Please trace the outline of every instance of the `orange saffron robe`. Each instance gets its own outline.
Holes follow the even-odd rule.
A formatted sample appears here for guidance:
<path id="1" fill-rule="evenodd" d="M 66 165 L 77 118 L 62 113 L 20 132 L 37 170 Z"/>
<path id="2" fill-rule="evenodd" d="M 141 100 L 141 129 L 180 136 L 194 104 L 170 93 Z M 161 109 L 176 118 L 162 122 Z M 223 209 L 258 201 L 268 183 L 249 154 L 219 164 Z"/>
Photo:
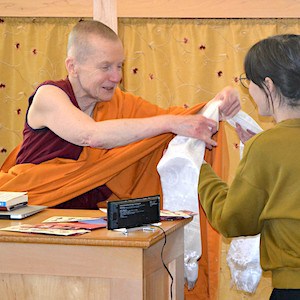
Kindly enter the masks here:
<path id="1" fill-rule="evenodd" d="M 56 158 L 38 165 L 30 164 L 23 164 L 15 165 L 16 158 L 19 147 L 12 151 L 2 166 L 0 174 L 0 191 L 28 191 L 30 205 L 45 205 L 51 207 L 73 198 L 105 183 L 113 193 L 114 198 L 121 199 L 140 197 L 151 195 L 160 194 L 163 201 L 159 176 L 156 167 L 169 142 L 174 136 L 173 134 L 163 134 L 124 146 L 108 150 L 85 147 L 77 161 L 69 159 Z M 164 114 L 192 114 L 200 110 L 206 103 L 202 103 L 192 108 L 187 109 L 179 107 L 172 107 L 166 110 L 147 102 L 141 98 L 124 92 L 117 88 L 111 101 L 97 104 L 94 111 L 94 121 L 100 121 L 112 119 L 149 117 Z M 203 253 L 199 263 L 199 274 L 198 281 L 194 290 L 190 291 L 185 290 L 185 300 L 208 299 L 217 299 L 217 293 L 219 266 L 220 237 L 209 225 L 203 212 L 201 210 L 201 229 Z M 223 178 L 228 173 L 223 163 L 227 153 L 226 142 L 222 124 L 220 124 L 220 128 L 216 138 L 219 146 L 206 153 L 206 161 L 211 163 L 217 174 Z"/>

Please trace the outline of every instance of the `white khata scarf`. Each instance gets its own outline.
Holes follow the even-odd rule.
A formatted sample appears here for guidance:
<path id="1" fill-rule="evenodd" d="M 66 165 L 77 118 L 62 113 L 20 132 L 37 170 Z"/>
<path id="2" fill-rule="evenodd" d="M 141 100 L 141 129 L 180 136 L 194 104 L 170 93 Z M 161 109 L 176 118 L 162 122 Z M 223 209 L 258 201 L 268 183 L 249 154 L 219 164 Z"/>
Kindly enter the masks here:
<path id="1" fill-rule="evenodd" d="M 199 212 L 198 199 L 198 182 L 201 166 L 203 162 L 205 149 L 205 143 L 197 139 L 180 136 L 176 136 L 169 144 L 168 148 L 164 155 L 158 164 L 157 169 L 160 176 L 162 187 L 164 203 L 164 209 L 172 211 L 187 210 L 195 212 Z M 246 237 L 236 238 L 232 240 L 228 253 L 227 262 L 231 272 L 232 281 L 236 285 L 237 289 L 252 293 L 256 290 L 258 284 L 262 273 L 259 258 L 259 241 L 260 235 L 253 237 Z M 198 275 L 198 266 L 197 261 L 202 255 L 200 223 L 199 214 L 197 214 L 190 223 L 184 227 L 185 260 L 185 278 L 189 290 L 194 288 Z M 235 128 L 237 122 L 245 129 L 249 129 L 256 133 L 263 130 L 251 117 L 241 110 L 232 118 L 226 121 Z M 219 122 L 219 107 L 221 101 L 212 100 L 199 112 L 206 117 Z M 242 156 L 243 144 L 241 141 L 240 146 Z"/>

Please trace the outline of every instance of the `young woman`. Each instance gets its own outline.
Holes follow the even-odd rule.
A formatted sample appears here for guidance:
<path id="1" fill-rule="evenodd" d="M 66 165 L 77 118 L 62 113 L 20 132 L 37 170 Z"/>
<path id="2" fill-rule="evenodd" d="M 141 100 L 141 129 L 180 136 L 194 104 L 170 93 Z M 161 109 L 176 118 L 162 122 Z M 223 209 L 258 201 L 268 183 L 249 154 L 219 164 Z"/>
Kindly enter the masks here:
<path id="1" fill-rule="evenodd" d="M 300 178 L 300 47 L 300 35 L 287 34 L 269 37 L 256 43 L 247 53 L 244 64 L 246 76 L 249 81 L 249 92 L 256 103 L 260 115 L 273 117 L 276 123 L 273 128 L 253 136 L 238 126 L 237 130 L 242 142 L 252 136 L 246 143 L 242 159 L 237 170 L 236 175 L 230 187 L 219 179 L 208 164 L 202 165 L 199 181 L 199 193 L 201 203 L 213 227 L 226 237 L 231 237 L 255 235 L 261 232 L 261 242 L 260 247 L 261 265 L 264 270 L 272 272 L 272 283 L 274 288 L 270 300 L 300 299 Z"/>

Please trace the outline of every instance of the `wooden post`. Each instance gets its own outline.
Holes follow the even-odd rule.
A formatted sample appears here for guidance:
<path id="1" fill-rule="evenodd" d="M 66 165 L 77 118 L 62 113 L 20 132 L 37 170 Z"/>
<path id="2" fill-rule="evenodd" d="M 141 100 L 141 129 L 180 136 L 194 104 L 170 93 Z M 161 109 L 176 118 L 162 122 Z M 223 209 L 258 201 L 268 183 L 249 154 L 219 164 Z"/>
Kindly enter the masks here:
<path id="1" fill-rule="evenodd" d="M 96 20 L 100 21 L 105 24 L 111 28 L 117 33 L 117 28 L 118 24 L 117 17 L 117 0 L 93 0 L 93 19 Z"/>

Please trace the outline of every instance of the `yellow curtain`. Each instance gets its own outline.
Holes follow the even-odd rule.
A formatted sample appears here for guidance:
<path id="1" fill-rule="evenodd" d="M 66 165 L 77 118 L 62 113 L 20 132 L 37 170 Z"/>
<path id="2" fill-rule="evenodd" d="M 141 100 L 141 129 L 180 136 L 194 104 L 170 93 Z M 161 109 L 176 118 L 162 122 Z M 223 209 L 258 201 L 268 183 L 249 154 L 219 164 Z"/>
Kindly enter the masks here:
<path id="1" fill-rule="evenodd" d="M 57 79 L 66 76 L 64 64 L 68 34 L 71 29 L 79 19 L 25 18 L 1 18 L 0 21 L 0 121 L 0 165 L 15 146 L 21 142 L 22 138 L 22 131 L 25 117 L 28 98 L 36 86 L 41 82 L 52 78 Z"/>
<path id="2" fill-rule="evenodd" d="M 119 34 L 124 44 L 126 59 L 122 84 L 123 88 L 163 107 L 178 105 L 191 106 L 200 102 L 209 100 L 226 85 L 233 85 L 238 89 L 241 95 L 243 110 L 250 114 L 265 129 L 272 126 L 272 120 L 259 118 L 247 90 L 240 85 L 238 79 L 243 70 L 243 59 L 249 47 L 262 38 L 281 33 L 300 33 L 299 19 L 152 19 L 121 19 L 119 21 Z M 28 98 L 38 83 L 48 79 L 59 79 L 66 76 L 64 64 L 68 32 L 78 22 L 80 18 L 0 18 L 0 143 L 0 165 L 21 139 Z M 270 281 L 267 275 L 263 278 L 255 295 L 243 295 L 230 288 L 230 275 L 225 261 L 229 240 L 223 240 L 221 260 L 219 299 L 267 299 L 270 292 Z M 230 183 L 239 160 L 239 142 L 234 130 L 226 125 L 227 139 L 230 157 L 228 182 Z"/>

